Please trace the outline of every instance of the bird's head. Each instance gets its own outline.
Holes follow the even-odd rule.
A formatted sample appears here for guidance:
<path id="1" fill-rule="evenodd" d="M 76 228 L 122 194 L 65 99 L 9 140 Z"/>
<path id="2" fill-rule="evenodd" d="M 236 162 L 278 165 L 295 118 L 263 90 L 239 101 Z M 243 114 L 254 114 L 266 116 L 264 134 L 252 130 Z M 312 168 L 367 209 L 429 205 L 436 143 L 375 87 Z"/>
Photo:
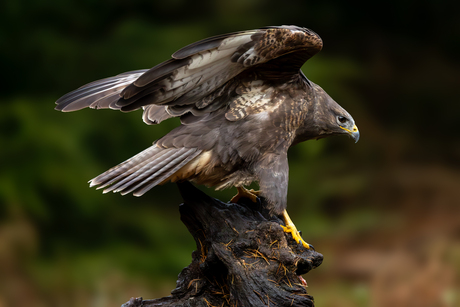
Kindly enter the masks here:
<path id="1" fill-rule="evenodd" d="M 347 135 L 354 139 L 355 143 L 358 142 L 360 136 L 359 131 L 352 116 L 326 93 L 323 89 L 316 85 L 317 107 L 319 121 L 317 122 L 324 137 L 332 135 Z"/>
<path id="2" fill-rule="evenodd" d="M 339 135 L 344 134 L 350 136 L 356 142 L 354 143 L 358 142 L 360 135 L 359 131 L 351 115 L 337 104 L 340 107 L 329 111 L 330 113 L 328 117 L 328 122 L 326 134 L 329 135 Z"/>
<path id="3" fill-rule="evenodd" d="M 297 135 L 295 143 L 309 139 L 319 139 L 335 135 L 348 135 L 356 142 L 358 142 L 360 136 L 359 131 L 352 116 L 329 96 L 321 87 L 311 82 L 313 93 L 313 100 L 303 128 L 298 131 L 303 135 Z"/>

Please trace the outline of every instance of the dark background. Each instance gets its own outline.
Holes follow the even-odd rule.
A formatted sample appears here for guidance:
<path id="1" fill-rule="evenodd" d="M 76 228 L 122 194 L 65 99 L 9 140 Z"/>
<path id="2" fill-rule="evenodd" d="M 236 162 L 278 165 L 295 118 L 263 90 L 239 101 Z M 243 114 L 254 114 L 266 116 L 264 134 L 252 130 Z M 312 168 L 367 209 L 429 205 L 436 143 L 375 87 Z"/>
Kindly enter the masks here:
<path id="1" fill-rule="evenodd" d="M 86 181 L 142 150 L 177 124 L 173 119 L 154 127 L 143 124 L 140 111 L 125 114 L 108 110 L 86 110 L 65 114 L 52 110 L 58 97 L 86 83 L 126 71 L 151 67 L 167 59 L 176 50 L 194 41 L 214 35 L 272 25 L 293 24 L 314 29 L 324 40 L 324 50 L 302 67 L 308 78 L 320 85 L 340 104 L 352 114 L 361 132 L 361 141 L 355 145 L 349 138 L 338 137 L 303 143 L 290 150 L 289 212 L 306 240 L 325 256 L 323 265 L 305 276 L 317 306 L 460 306 L 460 126 L 459 67 L 460 39 L 459 6 L 453 1 L 408 1 L 394 0 L 364 3 L 359 1 L 274 1 L 248 0 L 216 1 L 154 0 L 110 1 L 5 0 L 0 5 L 1 112 L 0 119 L 0 306 L 119 306 L 133 296 L 152 298 L 168 295 L 175 286 L 176 275 L 190 262 L 195 245 L 179 218 L 178 205 L 181 201 L 174 184 L 157 187 L 140 198 L 102 193 L 88 187 Z M 236 190 L 216 192 L 206 188 L 207 193 L 226 201 Z"/>

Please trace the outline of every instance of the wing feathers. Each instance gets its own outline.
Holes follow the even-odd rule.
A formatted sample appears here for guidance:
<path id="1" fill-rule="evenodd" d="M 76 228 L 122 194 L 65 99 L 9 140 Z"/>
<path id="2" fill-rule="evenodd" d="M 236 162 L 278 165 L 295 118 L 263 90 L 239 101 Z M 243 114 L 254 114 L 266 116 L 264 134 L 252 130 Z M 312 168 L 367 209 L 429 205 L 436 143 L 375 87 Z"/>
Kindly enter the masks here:
<path id="1" fill-rule="evenodd" d="M 110 169 L 89 181 L 90 187 L 97 186 L 104 187 L 112 183 L 111 180 L 124 173 L 131 169 L 134 170 L 142 165 L 142 164 L 147 162 L 149 158 L 153 157 L 158 154 L 164 154 L 167 152 L 162 150 L 157 145 L 152 145 L 152 146 L 139 153 L 116 166 Z"/>
<path id="2" fill-rule="evenodd" d="M 214 96 L 214 91 L 221 91 L 224 85 L 230 82 L 238 83 L 240 81 L 237 76 L 245 70 L 252 68 L 260 77 L 269 78 L 288 79 L 299 72 L 302 64 L 321 49 L 322 42 L 319 36 L 311 30 L 294 26 L 281 26 L 279 27 L 270 27 L 215 36 L 191 44 L 175 52 L 170 59 L 148 70 L 134 71 L 91 83 L 64 96 L 57 101 L 56 109 L 64 111 L 74 111 L 85 107 L 121 109 L 123 111 L 132 111 L 144 106 L 143 120 L 149 124 L 157 123 L 168 117 L 165 109 L 146 108 L 147 105 L 192 106 L 192 108 L 184 108 L 168 113 L 173 116 L 184 116 L 183 110 L 204 116 L 206 111 L 214 111 L 219 108 L 227 107 L 227 103 L 222 103 L 222 97 L 234 96 L 233 91 Z M 271 63 L 270 69 L 264 68 L 265 63 Z M 204 108 L 215 103 L 217 108 Z M 232 117 L 237 120 L 245 116 Z M 282 61 L 277 60 L 284 57 Z"/>
<path id="3" fill-rule="evenodd" d="M 137 70 L 139 71 L 128 72 L 112 77 L 92 82 L 83 86 L 78 89 L 63 96 L 58 100 L 56 102 L 57 105 L 55 109 L 66 112 L 78 110 L 86 107 L 97 108 L 110 108 L 108 107 L 117 108 L 112 105 L 115 96 L 118 101 L 118 95 L 126 86 L 130 84 L 148 70 Z M 108 101 L 102 101 L 106 99 Z"/>
<path id="4" fill-rule="evenodd" d="M 134 82 L 134 85 L 138 87 L 142 87 L 152 82 L 161 77 L 171 73 L 172 72 L 177 69 L 190 64 L 190 59 L 182 59 L 178 60 L 174 59 L 169 60 L 164 62 L 156 66 L 149 70 L 141 77 Z M 127 94 L 123 93 L 124 98 L 128 98 L 131 96 L 124 96 Z"/>
<path id="5" fill-rule="evenodd" d="M 138 166 L 134 167 L 117 178 L 117 183 L 112 185 L 108 188 L 104 190 L 104 194 L 111 191 L 120 192 L 126 190 L 123 192 L 129 193 L 129 190 L 126 189 L 131 186 L 133 190 L 137 186 L 136 183 L 140 182 L 141 185 L 144 180 L 148 181 L 149 178 L 157 176 L 159 174 L 156 172 L 162 172 L 164 167 L 172 161 L 183 154 L 187 149 L 183 148 L 178 150 L 174 149 L 164 150 L 164 153 L 158 156 L 153 157 L 143 162 Z"/>
<path id="6" fill-rule="evenodd" d="M 246 69 L 259 65 L 292 53 L 299 53 L 295 57 L 296 61 L 291 62 L 293 67 L 286 73 L 276 73 L 275 71 L 283 72 L 285 64 L 289 64 L 289 59 L 283 62 L 274 62 L 273 73 L 264 75 L 274 78 L 292 78 L 292 74 L 299 74 L 300 66 L 310 57 L 319 51 L 322 46 L 322 41 L 315 33 L 307 29 L 291 26 L 284 26 L 280 27 L 272 27 L 256 30 L 238 32 L 209 38 L 192 44 L 181 49 L 173 54 L 173 58 L 153 68 L 139 78 L 122 93 L 123 99 L 117 103 L 125 111 L 129 111 L 150 103 L 156 104 L 179 105 L 193 105 L 197 108 L 203 98 L 210 95 Z M 161 90 L 156 91 L 155 95 L 143 96 L 142 87 L 148 85 L 156 84 L 161 85 Z"/>
<path id="7" fill-rule="evenodd" d="M 232 49 L 221 50 L 217 49 L 212 51 L 208 50 L 193 56 L 190 65 L 186 68 L 190 70 L 196 69 L 203 68 L 206 66 L 227 58 L 233 54 L 234 50 Z"/>
<path id="8" fill-rule="evenodd" d="M 151 104 L 144 107 L 143 117 L 143 121 L 147 124 L 151 125 L 156 124 L 158 124 L 164 120 L 165 120 L 174 116 L 169 114 L 166 110 L 167 106 L 160 106 Z"/>
<path id="9" fill-rule="evenodd" d="M 211 37 L 195 42 L 184 47 L 172 54 L 172 58 L 177 59 L 183 59 L 192 55 L 205 51 L 217 48 L 222 45 L 222 41 L 232 36 L 244 33 L 244 31 L 240 32 L 236 32 L 227 34 L 223 34 Z"/>
<path id="10" fill-rule="evenodd" d="M 140 184 L 126 192 L 125 193 L 135 192 L 132 194 L 135 196 L 140 196 L 155 186 L 165 181 L 190 161 L 201 153 L 201 151 L 195 151 L 193 152 L 187 152 L 178 157 L 172 161 L 165 167 L 163 169 L 161 173 L 156 174 L 145 180 Z M 156 179 L 152 182 L 149 182 L 154 179 Z M 145 184 L 145 186 L 141 186 Z"/>
<path id="11" fill-rule="evenodd" d="M 90 181 L 90 186 L 98 186 L 97 189 L 104 189 L 103 193 L 114 192 L 119 192 L 123 195 L 133 192 L 135 196 L 140 196 L 156 185 L 165 181 L 191 160 L 200 154 L 202 151 L 194 148 L 162 148 L 156 145 L 153 145 L 142 152 L 98 176 Z"/>

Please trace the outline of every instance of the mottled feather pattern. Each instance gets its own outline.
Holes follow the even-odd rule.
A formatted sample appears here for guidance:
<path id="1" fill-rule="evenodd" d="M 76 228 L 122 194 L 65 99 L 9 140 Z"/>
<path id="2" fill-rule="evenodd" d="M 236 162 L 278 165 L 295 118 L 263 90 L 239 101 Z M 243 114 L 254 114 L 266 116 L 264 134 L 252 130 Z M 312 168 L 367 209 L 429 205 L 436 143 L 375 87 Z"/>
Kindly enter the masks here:
<path id="1" fill-rule="evenodd" d="M 229 92 L 229 87 L 232 87 L 227 84 L 216 90 L 210 94 L 205 96 L 196 103 L 196 107 L 199 109 L 202 109 L 206 107 L 217 100 L 219 98 L 223 96 L 227 93 Z"/>
<path id="2" fill-rule="evenodd" d="M 289 27 L 283 28 L 268 28 L 254 48 L 255 52 L 264 58 L 273 59 L 285 54 L 295 51 L 308 50 L 309 57 L 311 57 L 322 49 L 323 44 L 321 38 L 315 33 L 309 29 L 294 27 Z"/>
<path id="3" fill-rule="evenodd" d="M 274 103 L 273 99 L 275 98 L 276 94 L 274 89 L 265 85 L 262 81 L 255 81 L 249 84 L 240 86 L 235 90 L 239 95 L 229 102 L 229 108 L 225 115 L 227 120 L 234 121 L 242 119 L 251 114 L 256 114 L 269 109 L 276 109 L 279 103 L 283 102 L 279 100 Z"/>

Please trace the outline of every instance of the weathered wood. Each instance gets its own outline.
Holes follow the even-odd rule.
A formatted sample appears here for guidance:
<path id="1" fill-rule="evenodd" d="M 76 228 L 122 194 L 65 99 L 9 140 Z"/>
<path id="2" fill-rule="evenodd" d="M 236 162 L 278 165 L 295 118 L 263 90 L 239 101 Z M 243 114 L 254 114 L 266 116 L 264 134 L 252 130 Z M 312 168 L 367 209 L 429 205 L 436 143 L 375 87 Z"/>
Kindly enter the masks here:
<path id="1" fill-rule="evenodd" d="M 305 282 L 300 276 L 321 264 L 323 257 L 312 248 L 307 250 L 293 240 L 289 234 L 285 234 L 280 226 L 285 224 L 278 217 L 270 215 L 267 210 L 262 209 L 261 203 L 255 204 L 247 199 L 241 199 L 238 204 L 224 203 L 208 196 L 187 182 L 177 184 L 185 203 L 180 205 L 181 219 L 196 241 L 197 250 L 192 253 L 193 260 L 189 266 L 183 269 L 178 278 L 176 287 L 169 296 L 163 298 L 147 300 L 140 298 L 133 298 L 121 307 L 186 306 L 239 306 L 313 306 L 313 298 L 307 294 Z"/>

